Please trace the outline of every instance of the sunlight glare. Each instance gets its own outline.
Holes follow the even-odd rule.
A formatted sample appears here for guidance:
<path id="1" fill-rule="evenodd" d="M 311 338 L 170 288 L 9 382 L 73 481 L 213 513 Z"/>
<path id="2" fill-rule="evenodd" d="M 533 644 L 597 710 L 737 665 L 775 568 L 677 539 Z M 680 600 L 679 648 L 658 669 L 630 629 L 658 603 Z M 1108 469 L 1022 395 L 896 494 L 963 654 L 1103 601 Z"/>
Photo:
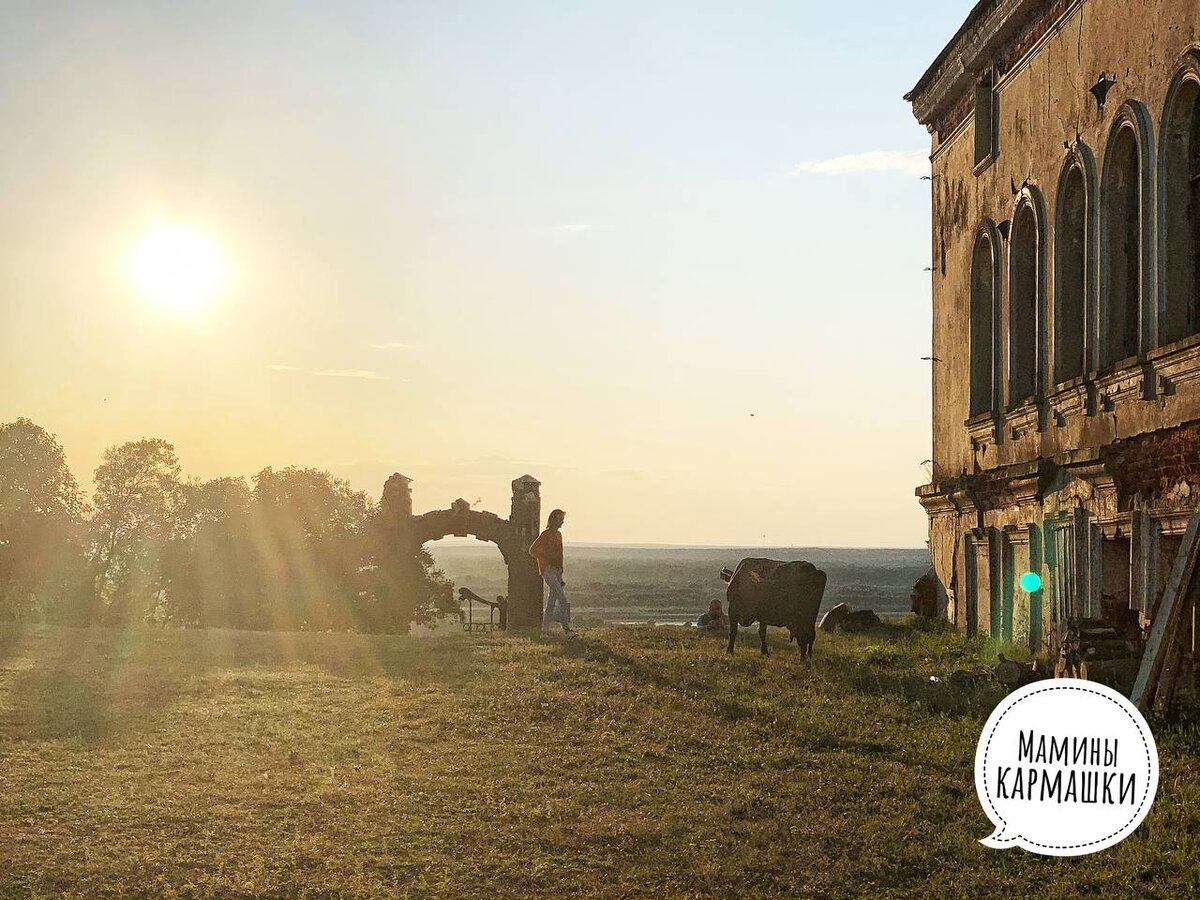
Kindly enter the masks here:
<path id="1" fill-rule="evenodd" d="M 156 304 L 184 312 L 198 312 L 216 295 L 223 285 L 226 273 L 224 262 L 216 245 L 202 232 L 189 228 L 174 226 L 159 226 L 146 233 L 134 248 L 130 264 L 134 280 L 145 297 Z"/>

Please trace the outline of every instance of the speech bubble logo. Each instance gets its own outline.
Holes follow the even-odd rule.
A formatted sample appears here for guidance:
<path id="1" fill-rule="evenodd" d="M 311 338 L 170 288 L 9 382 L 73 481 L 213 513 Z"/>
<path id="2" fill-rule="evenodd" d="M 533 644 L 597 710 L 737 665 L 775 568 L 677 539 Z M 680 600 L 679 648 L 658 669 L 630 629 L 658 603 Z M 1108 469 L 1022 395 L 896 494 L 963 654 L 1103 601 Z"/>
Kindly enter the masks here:
<path id="1" fill-rule="evenodd" d="M 1159 772 L 1157 745 L 1143 716 L 1125 696 L 1106 685 L 1074 679 L 1057 679 L 1029 684 L 1008 695 L 991 713 L 980 737 L 975 760 L 976 789 L 982 808 L 997 830 L 979 842 L 996 850 L 1019 846 L 1031 852 L 1051 856 L 1076 856 L 1094 853 L 1118 843 L 1135 830 L 1149 812 L 1157 791 Z"/>

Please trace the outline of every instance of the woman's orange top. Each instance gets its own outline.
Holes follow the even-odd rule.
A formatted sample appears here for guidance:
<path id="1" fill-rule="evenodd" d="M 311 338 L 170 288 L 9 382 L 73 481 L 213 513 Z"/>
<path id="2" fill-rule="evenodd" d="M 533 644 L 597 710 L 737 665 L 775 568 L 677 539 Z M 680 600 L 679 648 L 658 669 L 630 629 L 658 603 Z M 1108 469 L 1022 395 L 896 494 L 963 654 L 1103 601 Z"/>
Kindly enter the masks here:
<path id="1" fill-rule="evenodd" d="M 561 572 L 563 568 L 563 545 L 561 531 L 546 528 L 530 546 L 528 553 L 537 561 L 539 574 L 544 573 L 545 569 L 549 567 L 557 568 Z"/>

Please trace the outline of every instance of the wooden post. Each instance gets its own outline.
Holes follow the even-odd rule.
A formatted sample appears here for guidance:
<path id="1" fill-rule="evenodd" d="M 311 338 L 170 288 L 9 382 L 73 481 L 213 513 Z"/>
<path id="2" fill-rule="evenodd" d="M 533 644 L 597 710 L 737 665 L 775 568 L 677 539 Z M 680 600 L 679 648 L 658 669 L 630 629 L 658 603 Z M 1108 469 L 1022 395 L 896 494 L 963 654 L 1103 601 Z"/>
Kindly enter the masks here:
<path id="1" fill-rule="evenodd" d="M 1094 592 L 1093 571 L 1095 564 L 1092 557 L 1091 526 L 1087 510 L 1080 507 L 1074 510 L 1072 530 L 1072 544 L 1073 582 L 1071 588 L 1071 602 L 1066 614 L 1066 619 L 1081 618 L 1090 614 L 1091 598 Z"/>
<path id="2" fill-rule="evenodd" d="M 1165 656 L 1156 693 L 1156 699 L 1160 699 L 1165 707 L 1169 707 L 1172 703 L 1179 678 L 1179 669 L 1183 662 L 1182 645 L 1182 637 L 1179 633 L 1180 627 L 1178 623 L 1168 636 L 1167 645 L 1163 652 Z"/>
<path id="3" fill-rule="evenodd" d="M 1149 609 L 1152 589 L 1151 565 L 1152 559 L 1150 550 L 1154 540 L 1153 532 L 1154 524 L 1152 519 L 1146 512 L 1139 510 L 1133 513 L 1131 528 L 1131 586 L 1129 607 L 1144 613 Z"/>
<path id="4" fill-rule="evenodd" d="M 1089 596 L 1088 617 L 1102 619 L 1104 614 L 1103 605 L 1104 568 L 1104 549 L 1105 539 L 1102 527 L 1092 525 L 1089 529 L 1089 539 L 1091 543 L 1091 571 L 1092 584 Z"/>
<path id="5" fill-rule="evenodd" d="M 1164 663 L 1173 649 L 1180 613 L 1185 607 L 1185 598 L 1191 595 L 1196 572 L 1197 559 L 1200 553 L 1200 514 L 1192 514 L 1178 553 L 1153 620 L 1137 677 L 1131 695 L 1132 702 L 1145 712 L 1153 705 L 1158 681 Z"/>

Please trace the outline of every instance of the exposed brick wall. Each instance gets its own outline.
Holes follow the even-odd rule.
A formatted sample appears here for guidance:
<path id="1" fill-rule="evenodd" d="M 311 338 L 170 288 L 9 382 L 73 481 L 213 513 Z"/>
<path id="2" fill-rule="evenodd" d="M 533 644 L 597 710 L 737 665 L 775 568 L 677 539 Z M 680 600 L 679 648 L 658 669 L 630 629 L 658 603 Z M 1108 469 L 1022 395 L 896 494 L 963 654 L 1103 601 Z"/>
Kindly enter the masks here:
<path id="1" fill-rule="evenodd" d="M 1033 10 L 998 48 L 994 61 L 1000 76 L 1012 69 L 1024 56 L 1053 26 L 1064 13 L 1077 0 L 1051 0 Z M 974 106 L 974 88 L 970 85 L 965 92 L 952 102 L 935 121 L 940 140 L 947 136 L 963 122 Z M 943 66 L 949 63 L 949 57 Z"/>
<path id="2" fill-rule="evenodd" d="M 1075 0 L 1053 0 L 1030 13 L 1010 38 L 1001 46 L 997 55 L 996 64 L 1001 74 L 1008 71 L 1019 62 L 1022 58 L 1051 28 Z"/>
<path id="3" fill-rule="evenodd" d="M 1116 481 L 1120 504 L 1126 508 L 1134 495 L 1140 494 L 1144 500 L 1159 500 L 1182 480 L 1200 486 L 1200 422 L 1193 422 L 1179 427 L 1155 432 L 1116 442 L 1103 448 L 1099 454 L 1106 468 Z"/>
<path id="4" fill-rule="evenodd" d="M 1131 509 L 1134 496 L 1139 495 L 1145 503 L 1161 500 L 1177 488 L 1180 481 L 1186 481 L 1200 491 L 1200 421 L 1115 442 L 1100 449 L 1098 455 L 1106 470 L 1116 483 L 1119 504 L 1122 509 Z M 1017 502 L 1009 471 L 1002 468 L 977 473 L 941 482 L 939 487 L 945 491 L 964 490 L 980 510 L 1005 508 Z M 1052 460 L 1042 459 L 1038 467 L 1038 478 L 1043 488 L 1051 482 L 1059 467 Z"/>
<path id="5" fill-rule="evenodd" d="M 939 140 L 943 140 L 951 134 L 966 118 L 974 109 L 974 92 L 973 88 L 964 92 L 942 115 L 937 121 L 936 127 L 938 132 Z"/>

